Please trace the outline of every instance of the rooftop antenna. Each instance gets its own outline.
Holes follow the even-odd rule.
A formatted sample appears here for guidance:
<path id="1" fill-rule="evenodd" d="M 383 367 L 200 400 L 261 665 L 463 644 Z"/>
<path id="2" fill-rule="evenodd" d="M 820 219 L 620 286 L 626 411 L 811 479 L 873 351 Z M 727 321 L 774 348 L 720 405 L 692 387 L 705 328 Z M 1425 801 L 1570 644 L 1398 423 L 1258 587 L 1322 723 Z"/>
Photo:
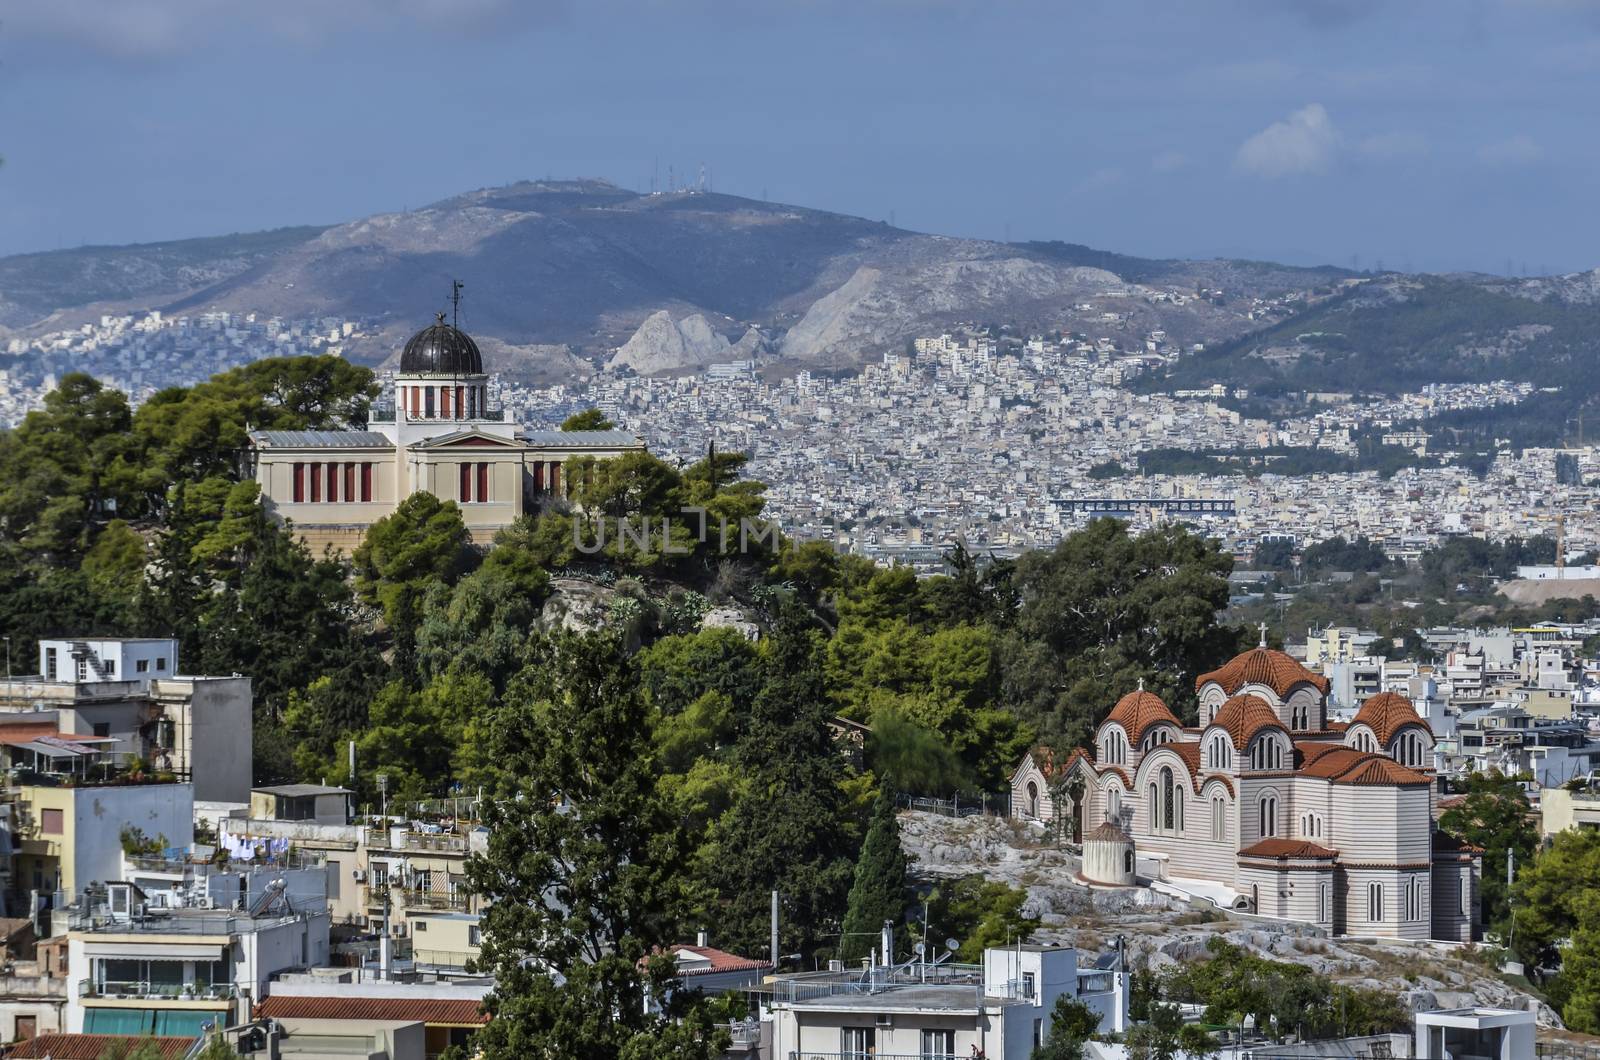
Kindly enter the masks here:
<path id="1" fill-rule="evenodd" d="M 452 306 L 452 328 L 458 328 L 459 308 L 461 297 L 461 292 L 464 287 L 463 282 L 452 279 L 452 294 L 451 298 Z"/>

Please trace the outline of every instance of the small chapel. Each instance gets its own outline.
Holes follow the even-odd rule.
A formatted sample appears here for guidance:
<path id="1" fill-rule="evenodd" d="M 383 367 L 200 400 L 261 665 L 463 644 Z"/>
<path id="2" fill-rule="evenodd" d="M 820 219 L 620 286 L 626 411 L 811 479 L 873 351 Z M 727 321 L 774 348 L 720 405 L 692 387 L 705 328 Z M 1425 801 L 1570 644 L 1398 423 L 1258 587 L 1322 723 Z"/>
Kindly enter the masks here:
<path id="1" fill-rule="evenodd" d="M 1436 830 L 1434 733 L 1406 698 L 1386 691 L 1367 700 L 1348 724 L 1327 718 L 1328 679 L 1266 645 L 1264 632 L 1259 646 L 1196 678 L 1198 724 L 1186 727 L 1159 697 L 1141 687 L 1119 698 L 1096 732 L 1095 747 L 1061 755 L 1041 746 L 1026 753 L 1011 777 L 1011 813 L 1055 825 L 1067 840 L 1084 848 L 1084 883 L 1127 886 L 1159 880 L 1178 890 L 1241 912 L 1312 923 L 1336 934 L 1469 942 L 1481 934 L 1478 898 L 1482 851 Z"/>
<path id="2" fill-rule="evenodd" d="M 371 410 L 365 429 L 334 431 L 253 431 L 249 437 L 248 461 L 267 510 L 278 519 L 291 521 L 297 535 L 316 553 L 326 546 L 352 552 L 374 522 L 392 513 L 401 501 L 420 490 L 457 503 L 474 543 L 487 544 L 497 533 L 563 490 L 565 463 L 579 457 L 611 458 L 646 448 L 642 440 L 627 431 L 535 431 L 522 429 L 489 400 L 489 380 L 477 342 L 439 313 L 434 323 L 417 332 L 405 345 L 391 392 Z"/>

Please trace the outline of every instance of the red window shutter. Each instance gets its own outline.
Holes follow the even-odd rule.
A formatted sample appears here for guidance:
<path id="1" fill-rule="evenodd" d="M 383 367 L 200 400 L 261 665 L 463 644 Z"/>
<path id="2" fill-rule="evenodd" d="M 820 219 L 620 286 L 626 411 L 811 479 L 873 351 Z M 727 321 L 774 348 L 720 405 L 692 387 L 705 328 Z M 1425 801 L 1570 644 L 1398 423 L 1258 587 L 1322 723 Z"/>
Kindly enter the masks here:
<path id="1" fill-rule="evenodd" d="M 363 462 L 361 466 L 361 500 L 369 503 L 372 499 L 373 473 L 373 465 L 369 462 Z"/>
<path id="2" fill-rule="evenodd" d="M 311 463 L 309 467 L 310 471 L 310 502 L 315 503 L 320 502 L 322 498 L 322 480 L 320 463 Z"/>
<path id="3" fill-rule="evenodd" d="M 352 461 L 344 464 L 344 477 L 343 496 L 347 502 L 354 501 L 357 495 L 355 482 L 356 466 Z"/>
<path id="4" fill-rule="evenodd" d="M 305 464 L 301 462 L 294 462 L 293 467 L 293 490 L 292 497 L 294 503 L 303 503 L 305 499 Z"/>
<path id="5" fill-rule="evenodd" d="M 471 491 L 472 481 L 470 464 L 463 463 L 459 465 L 459 500 L 464 503 L 471 502 L 472 498 Z"/>
<path id="6" fill-rule="evenodd" d="M 330 461 L 326 465 L 327 489 L 327 501 L 333 503 L 339 501 L 339 489 L 338 464 Z"/>
<path id="7" fill-rule="evenodd" d="M 477 468 L 477 501 L 486 503 L 489 499 L 489 463 L 478 463 Z"/>

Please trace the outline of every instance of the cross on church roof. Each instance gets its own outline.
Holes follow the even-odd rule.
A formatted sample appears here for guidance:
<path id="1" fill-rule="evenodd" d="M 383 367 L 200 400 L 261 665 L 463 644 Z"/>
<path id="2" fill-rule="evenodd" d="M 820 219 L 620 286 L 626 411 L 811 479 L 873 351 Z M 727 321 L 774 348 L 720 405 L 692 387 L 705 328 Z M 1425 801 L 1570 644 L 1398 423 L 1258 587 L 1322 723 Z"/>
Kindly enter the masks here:
<path id="1" fill-rule="evenodd" d="M 1263 648 L 1267 647 L 1267 625 L 1264 621 L 1259 624 L 1260 636 L 1259 647 Z"/>

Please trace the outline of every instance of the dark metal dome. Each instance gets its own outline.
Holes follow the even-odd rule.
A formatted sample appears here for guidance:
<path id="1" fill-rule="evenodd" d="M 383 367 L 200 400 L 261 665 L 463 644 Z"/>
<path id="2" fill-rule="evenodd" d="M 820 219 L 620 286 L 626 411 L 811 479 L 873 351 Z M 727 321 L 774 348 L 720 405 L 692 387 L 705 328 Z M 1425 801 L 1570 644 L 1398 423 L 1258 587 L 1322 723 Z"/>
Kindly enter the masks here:
<path id="1" fill-rule="evenodd" d="M 453 326 L 444 324 L 442 314 L 436 323 L 420 331 L 409 340 L 403 350 L 400 368 L 401 374 L 424 373 L 460 375 L 473 375 L 484 374 L 482 356 L 474 340 L 464 332 Z"/>

